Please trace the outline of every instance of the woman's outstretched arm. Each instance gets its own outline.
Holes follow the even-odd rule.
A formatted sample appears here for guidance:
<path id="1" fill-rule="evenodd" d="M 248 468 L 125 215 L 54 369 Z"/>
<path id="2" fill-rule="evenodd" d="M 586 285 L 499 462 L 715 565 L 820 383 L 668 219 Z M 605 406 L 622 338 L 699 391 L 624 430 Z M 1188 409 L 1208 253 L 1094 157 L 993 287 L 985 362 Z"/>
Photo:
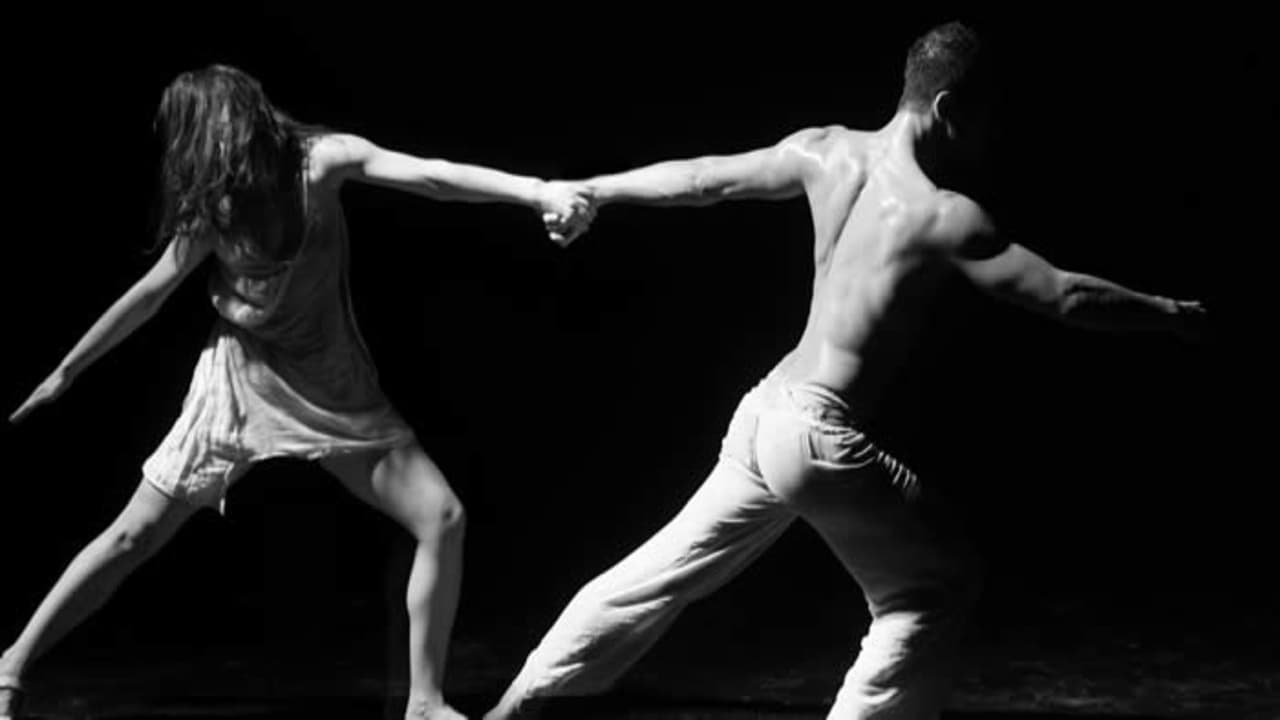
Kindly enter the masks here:
<path id="1" fill-rule="evenodd" d="M 354 180 L 398 189 L 441 201 L 481 202 L 505 202 L 527 206 L 539 212 L 555 240 L 562 241 L 556 229 L 565 229 L 576 235 L 589 222 L 593 209 L 584 186 L 572 183 L 550 182 L 534 177 L 517 175 L 485 167 L 437 159 L 422 158 L 383 148 L 361 137 L 347 134 L 326 136 L 315 152 L 326 173 L 343 181 Z"/>
<path id="2" fill-rule="evenodd" d="M 83 370 L 127 337 L 152 316 L 181 282 L 210 252 L 209 244 L 200 241 L 182 242 L 173 239 L 149 270 L 103 313 L 53 371 L 9 418 L 12 423 L 18 423 L 37 407 L 55 400 Z"/>

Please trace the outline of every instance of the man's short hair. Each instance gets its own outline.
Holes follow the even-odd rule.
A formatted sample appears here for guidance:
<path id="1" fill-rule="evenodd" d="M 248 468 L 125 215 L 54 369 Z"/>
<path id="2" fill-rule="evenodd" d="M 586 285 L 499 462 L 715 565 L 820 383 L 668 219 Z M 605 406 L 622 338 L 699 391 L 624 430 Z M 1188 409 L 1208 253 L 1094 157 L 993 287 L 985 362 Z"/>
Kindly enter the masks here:
<path id="1" fill-rule="evenodd" d="M 944 90 L 955 91 L 964 86 L 971 84 L 982 44 L 977 34 L 969 27 L 959 22 L 950 22 L 931 29 L 912 44 L 908 52 L 904 74 L 904 86 L 898 108 L 922 111 L 930 107 L 936 94 Z"/>

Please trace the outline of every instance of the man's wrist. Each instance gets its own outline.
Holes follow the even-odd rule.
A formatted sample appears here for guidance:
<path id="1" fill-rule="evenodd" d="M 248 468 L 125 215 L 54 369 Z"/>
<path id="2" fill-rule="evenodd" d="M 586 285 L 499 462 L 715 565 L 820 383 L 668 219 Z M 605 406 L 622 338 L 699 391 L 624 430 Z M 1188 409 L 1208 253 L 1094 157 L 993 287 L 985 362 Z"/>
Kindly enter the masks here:
<path id="1" fill-rule="evenodd" d="M 594 177 L 583 181 L 594 203 L 598 207 L 611 202 L 615 199 L 614 189 L 610 185 L 605 177 Z"/>
<path id="2" fill-rule="evenodd" d="M 1178 301 L 1172 298 L 1162 296 L 1158 298 L 1164 320 L 1162 324 L 1164 329 L 1179 332 L 1181 328 L 1182 313 L 1180 305 Z"/>

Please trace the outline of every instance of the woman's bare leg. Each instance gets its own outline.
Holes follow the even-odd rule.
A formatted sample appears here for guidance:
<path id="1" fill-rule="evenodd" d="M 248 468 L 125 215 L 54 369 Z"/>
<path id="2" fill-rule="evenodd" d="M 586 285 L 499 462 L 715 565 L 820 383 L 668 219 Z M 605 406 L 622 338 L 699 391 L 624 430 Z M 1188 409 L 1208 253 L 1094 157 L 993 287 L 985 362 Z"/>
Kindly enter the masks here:
<path id="1" fill-rule="evenodd" d="M 124 579 L 158 551 L 193 513 L 194 507 L 167 497 L 143 480 L 119 516 L 75 557 L 40 604 L 17 639 L 0 657 L 0 677 L 22 678 L 29 664 L 44 654 L 69 632 L 102 606 Z M 0 716 L 5 716 L 11 693 L 0 689 Z"/>
<path id="2" fill-rule="evenodd" d="M 409 622 L 410 695 L 405 718 L 440 720 L 450 720 L 463 717 L 444 702 L 442 689 L 448 646 L 461 586 L 464 519 L 462 505 L 449 486 L 442 473 L 415 442 L 381 454 L 364 453 L 329 459 L 323 463 L 357 497 L 391 517 L 412 534 L 417 542 L 406 598 Z"/>

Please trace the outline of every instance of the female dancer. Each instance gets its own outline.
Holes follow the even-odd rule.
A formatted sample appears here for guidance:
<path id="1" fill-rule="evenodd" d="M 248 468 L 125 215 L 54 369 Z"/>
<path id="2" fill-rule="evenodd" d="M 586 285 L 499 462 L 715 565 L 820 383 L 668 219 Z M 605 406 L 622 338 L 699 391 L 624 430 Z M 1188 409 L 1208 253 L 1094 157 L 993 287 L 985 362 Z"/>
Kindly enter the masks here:
<path id="1" fill-rule="evenodd" d="M 198 361 L 179 419 L 142 468 L 142 480 L 121 514 L 76 556 L 0 660 L 0 719 L 17 716 L 26 666 L 97 609 L 129 574 L 154 554 L 199 507 L 221 507 L 227 490 L 252 465 L 271 456 L 315 459 L 350 491 L 406 528 L 418 541 L 408 585 L 410 692 L 406 718 L 461 718 L 441 697 L 446 651 L 460 588 L 463 509 L 444 477 L 379 388 L 377 375 L 353 318 L 347 279 L 348 238 L 338 190 L 348 180 L 379 184 L 442 200 L 519 203 L 538 209 L 554 241 L 565 243 L 578 233 L 591 214 L 588 201 L 570 186 L 442 160 L 426 160 L 380 148 L 365 139 L 303 126 L 272 106 L 256 79 L 234 68 L 217 65 L 179 75 L 165 90 L 156 115 L 156 129 L 163 142 L 160 239 L 166 246 L 154 266 L 113 304 L 11 417 L 12 423 L 61 395 L 81 372 L 151 317 L 175 288 L 208 255 L 215 259 L 208 292 L 219 317 Z"/>

